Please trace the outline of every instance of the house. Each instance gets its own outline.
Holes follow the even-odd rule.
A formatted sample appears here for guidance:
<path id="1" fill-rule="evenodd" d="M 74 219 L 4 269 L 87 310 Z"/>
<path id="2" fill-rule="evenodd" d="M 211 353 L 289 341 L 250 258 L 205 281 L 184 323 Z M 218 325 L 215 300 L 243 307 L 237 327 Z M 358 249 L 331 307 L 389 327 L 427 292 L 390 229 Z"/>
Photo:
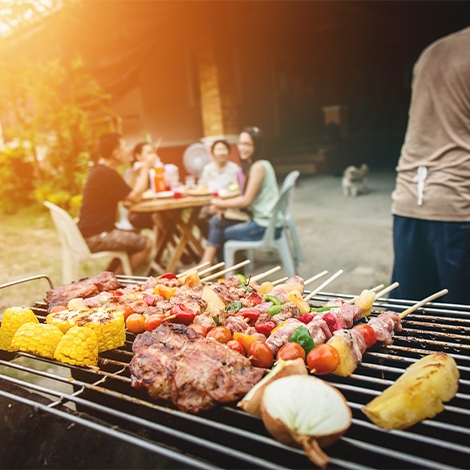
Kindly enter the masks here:
<path id="1" fill-rule="evenodd" d="M 388 2 L 278 1 L 274 2 L 234 1 L 111 1 L 88 1 L 68 15 L 55 14 L 48 25 L 10 48 L 10 53 L 20 47 L 70 57 L 80 53 L 88 68 L 114 97 L 113 106 L 121 118 L 117 124 L 130 142 L 141 141 L 143 132 L 147 132 L 153 140 L 162 139 L 159 153 L 164 161 L 172 161 L 180 166 L 184 150 L 189 144 L 199 141 L 209 142 L 223 136 L 233 143 L 242 127 L 255 125 L 263 129 L 268 137 L 268 157 L 280 174 L 296 168 L 306 173 L 339 171 L 349 164 L 366 162 L 374 166 L 392 165 L 396 162 L 406 126 L 413 64 L 424 47 L 437 38 L 466 26 L 465 22 L 470 9 L 468 2 Z M 55 28 L 55 37 L 47 31 Z"/>

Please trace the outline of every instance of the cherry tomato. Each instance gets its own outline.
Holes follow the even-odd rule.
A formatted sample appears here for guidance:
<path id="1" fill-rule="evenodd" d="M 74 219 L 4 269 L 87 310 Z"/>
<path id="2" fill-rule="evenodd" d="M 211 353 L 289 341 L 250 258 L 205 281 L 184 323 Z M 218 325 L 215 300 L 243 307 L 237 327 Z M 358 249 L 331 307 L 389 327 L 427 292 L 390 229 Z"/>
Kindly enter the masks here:
<path id="1" fill-rule="evenodd" d="M 207 329 L 203 326 L 198 324 L 192 324 L 187 327 L 190 328 L 197 332 L 199 334 L 204 337 L 206 337 L 207 333 Z"/>
<path id="2" fill-rule="evenodd" d="M 263 341 L 259 340 L 255 340 L 250 346 L 247 353 L 252 365 L 256 367 L 269 368 L 271 367 L 274 361 L 273 353 L 270 347 Z"/>
<path id="3" fill-rule="evenodd" d="M 50 313 L 54 313 L 59 312 L 65 310 L 67 310 L 67 306 L 57 305 L 59 306 L 55 306 L 48 312 Z"/>
<path id="4" fill-rule="evenodd" d="M 163 274 L 158 278 L 161 279 L 177 279 L 177 277 L 174 273 L 168 272 Z"/>
<path id="5" fill-rule="evenodd" d="M 364 338 L 365 344 L 366 342 L 366 347 L 369 348 L 373 346 L 376 342 L 376 334 L 373 328 L 370 326 L 366 324 L 359 324 L 354 327 L 354 328 L 360 332 Z"/>
<path id="6" fill-rule="evenodd" d="M 281 359 L 286 360 L 293 360 L 299 358 L 305 361 L 306 355 L 305 351 L 298 343 L 292 342 L 288 342 L 281 347 L 277 354 L 276 358 L 277 360 Z"/>
<path id="7" fill-rule="evenodd" d="M 328 344 L 321 344 L 310 351 L 306 359 L 308 367 L 313 374 L 320 375 L 329 374 L 337 368 L 340 362 L 340 357 L 338 351 L 332 346 Z"/>
<path id="8" fill-rule="evenodd" d="M 239 343 L 239 342 L 235 340 L 231 340 L 226 343 L 226 344 L 229 348 L 237 352 L 238 352 L 244 356 L 245 354 L 245 350 L 244 346 Z"/>
<path id="9" fill-rule="evenodd" d="M 145 331 L 145 318 L 143 315 L 134 313 L 129 316 L 126 320 L 126 326 L 129 331 L 135 333 L 140 333 L 144 331 Z"/>
<path id="10" fill-rule="evenodd" d="M 165 318 L 165 315 L 157 313 L 156 313 L 149 315 L 145 320 L 145 330 L 150 331 L 152 331 L 160 326 L 163 322 Z"/>
<path id="11" fill-rule="evenodd" d="M 231 340 L 232 340 L 232 335 L 231 330 L 227 328 L 222 326 L 218 326 L 209 331 L 206 336 L 208 338 L 212 338 L 221 343 L 226 343 Z"/>
<path id="12" fill-rule="evenodd" d="M 124 304 L 117 306 L 115 309 L 123 313 L 124 317 L 124 319 L 127 319 L 130 315 L 134 313 L 134 310 L 130 306 L 126 304 Z"/>

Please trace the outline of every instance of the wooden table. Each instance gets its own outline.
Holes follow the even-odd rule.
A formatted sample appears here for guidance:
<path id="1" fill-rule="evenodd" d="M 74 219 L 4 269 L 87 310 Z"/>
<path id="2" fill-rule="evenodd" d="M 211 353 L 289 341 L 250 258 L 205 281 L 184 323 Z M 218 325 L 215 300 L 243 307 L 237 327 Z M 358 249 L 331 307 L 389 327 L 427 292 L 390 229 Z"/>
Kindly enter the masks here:
<path id="1" fill-rule="evenodd" d="M 150 212 L 154 213 L 156 240 L 156 251 L 155 262 L 161 267 L 163 272 L 174 272 L 186 248 L 197 256 L 202 257 L 204 250 L 200 240 L 194 235 L 193 230 L 196 225 L 202 207 L 209 205 L 213 195 L 206 196 L 183 196 L 177 199 L 173 198 L 150 198 L 128 207 L 131 212 Z M 165 265 L 162 260 L 165 249 L 171 246 L 175 247 L 169 263 Z M 183 217 L 183 211 L 186 209 L 191 209 L 189 217 Z"/>

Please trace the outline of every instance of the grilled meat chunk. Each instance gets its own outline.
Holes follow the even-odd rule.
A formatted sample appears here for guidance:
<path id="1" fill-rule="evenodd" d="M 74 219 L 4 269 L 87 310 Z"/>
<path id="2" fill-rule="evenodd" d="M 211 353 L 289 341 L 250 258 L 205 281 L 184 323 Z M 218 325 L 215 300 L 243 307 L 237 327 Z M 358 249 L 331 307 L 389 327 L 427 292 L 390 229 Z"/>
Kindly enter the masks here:
<path id="1" fill-rule="evenodd" d="M 133 344 L 133 348 L 134 356 L 130 363 L 129 367 L 132 375 L 132 386 L 136 388 L 146 388 L 151 398 L 158 400 L 164 400 L 169 401 L 171 398 L 171 381 L 181 359 L 184 347 L 199 336 L 194 330 L 190 329 L 183 325 L 175 324 L 164 324 L 155 330 L 138 335 Z"/>
<path id="2" fill-rule="evenodd" d="M 46 300 L 49 312 L 54 306 L 62 305 L 67 306 L 69 300 L 80 297 L 83 298 L 89 298 L 97 295 L 101 292 L 116 289 L 120 287 L 119 282 L 113 273 L 105 271 L 93 277 L 82 279 L 76 282 L 49 290 L 46 294 Z"/>
<path id="3" fill-rule="evenodd" d="M 146 388 L 153 399 L 171 401 L 181 410 L 194 413 L 211 408 L 217 404 L 236 401 L 248 392 L 263 376 L 264 370 L 252 367 L 249 360 L 226 346 L 213 340 L 203 338 L 190 328 L 176 324 L 163 324 L 154 331 L 141 334 L 134 340 L 133 348 L 134 356 L 129 366 L 132 374 L 132 386 L 136 388 Z"/>
<path id="4" fill-rule="evenodd" d="M 242 397 L 265 375 L 262 369 L 252 367 L 249 360 L 226 346 L 213 340 L 203 338 L 187 346 L 182 354 L 183 359 L 174 375 L 172 386 L 172 401 L 180 410 L 192 413 L 196 413 L 211 408 L 219 403 L 227 403 L 235 401 Z"/>

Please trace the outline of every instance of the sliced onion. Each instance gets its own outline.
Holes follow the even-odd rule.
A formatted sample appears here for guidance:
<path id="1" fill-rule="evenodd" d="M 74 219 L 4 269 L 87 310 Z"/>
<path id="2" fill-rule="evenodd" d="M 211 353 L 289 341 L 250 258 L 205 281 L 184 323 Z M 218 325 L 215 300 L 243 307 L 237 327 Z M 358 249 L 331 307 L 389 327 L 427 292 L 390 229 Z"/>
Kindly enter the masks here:
<path id="1" fill-rule="evenodd" d="M 262 399 L 261 408 L 262 419 L 269 432 L 278 440 L 287 445 L 303 448 L 310 460 L 320 467 L 325 467 L 329 461 L 329 457 L 320 449 L 335 442 L 351 426 L 352 413 L 344 397 L 339 391 L 322 380 L 312 376 L 304 375 L 291 375 L 272 382 L 265 387 Z"/>
<path id="2" fill-rule="evenodd" d="M 302 374 L 307 375 L 308 373 L 304 361 L 300 358 L 286 361 L 281 358 L 268 374 L 250 390 L 246 396 L 239 402 L 237 406 L 244 409 L 247 412 L 255 416 L 261 416 L 261 409 L 260 407 L 263 394 L 265 387 L 273 381 L 286 376 Z"/>

